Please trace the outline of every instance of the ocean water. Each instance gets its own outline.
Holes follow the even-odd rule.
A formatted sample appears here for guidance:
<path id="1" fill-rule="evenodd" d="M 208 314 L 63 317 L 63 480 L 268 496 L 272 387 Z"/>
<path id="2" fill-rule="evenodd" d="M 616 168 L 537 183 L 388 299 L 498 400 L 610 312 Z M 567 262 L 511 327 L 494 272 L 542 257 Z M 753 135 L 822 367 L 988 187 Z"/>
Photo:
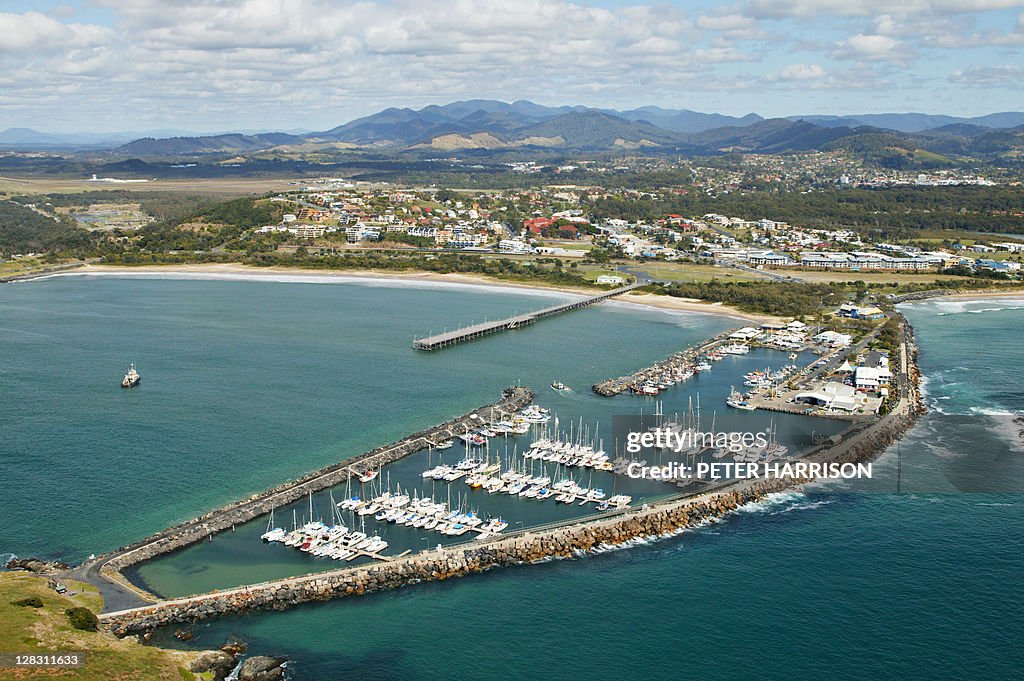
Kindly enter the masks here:
<path id="1" fill-rule="evenodd" d="M 390 593 L 199 623 L 191 647 L 217 646 L 228 636 L 248 640 L 254 652 L 286 655 L 294 679 L 471 679 L 540 677 L 549 678 L 1012 678 L 1020 675 L 1024 620 L 1018 576 L 1024 565 L 1024 460 L 1012 415 L 1024 412 L 1024 378 L 1018 339 L 1024 324 L 1024 300 L 918 302 L 905 310 L 918 332 L 930 412 L 900 445 L 880 457 L 873 480 L 820 485 L 772 497 L 714 525 L 661 540 L 575 560 L 520 567 Z M 613 415 L 654 409 L 652 401 L 625 395 L 607 401 L 588 392 L 591 382 L 627 372 L 736 324 L 733 320 L 605 304 L 439 353 L 413 353 L 413 335 L 551 303 L 558 296 L 448 287 L 421 289 L 346 283 L 59 277 L 0 288 L 0 478 L 3 482 L 0 552 L 80 560 L 216 506 L 485 403 L 511 382 L 529 384 L 563 421 L 605 429 Z M 259 523 L 148 565 L 135 576 L 168 595 L 319 568 L 250 540 Z M 719 363 L 711 373 L 666 394 L 664 411 L 685 410 L 696 395 L 718 419 L 765 419 L 765 415 L 716 411 L 729 382 L 751 368 L 783 363 L 778 352 Z M 796 417 L 778 421 L 780 437 L 800 439 L 823 424 Z M 135 391 L 116 387 L 129 360 L 138 362 L 144 383 Z M 554 378 L 574 387 L 566 396 L 545 388 Z M 520 510 L 524 522 L 545 520 Z M 160 642 L 182 645 L 162 631 Z"/>

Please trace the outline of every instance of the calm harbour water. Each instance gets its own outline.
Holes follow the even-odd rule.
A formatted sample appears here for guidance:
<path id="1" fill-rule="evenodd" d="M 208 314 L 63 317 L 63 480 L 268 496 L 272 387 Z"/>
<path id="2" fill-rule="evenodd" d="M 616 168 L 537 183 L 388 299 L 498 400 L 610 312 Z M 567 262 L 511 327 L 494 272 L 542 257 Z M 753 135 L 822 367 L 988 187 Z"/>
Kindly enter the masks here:
<path id="1" fill-rule="evenodd" d="M 466 679 L 502 677 L 715 678 L 1010 678 L 1020 672 L 1024 626 L 1017 578 L 1024 565 L 1024 459 L 1009 414 L 1024 412 L 1024 373 L 1017 338 L 1024 325 L 1024 301 L 922 302 L 905 310 L 918 332 L 931 412 L 901 444 L 903 495 L 895 493 L 896 451 L 883 455 L 873 481 L 825 485 L 774 497 L 716 525 L 668 539 L 587 558 L 518 568 L 367 597 L 198 624 L 193 647 L 215 646 L 231 635 L 250 641 L 253 651 L 287 655 L 295 679 Z M 653 409 L 653 402 L 625 395 L 608 401 L 589 392 L 591 382 L 629 371 L 734 325 L 733 320 L 607 304 L 438 353 L 414 353 L 409 340 L 431 330 L 549 304 L 553 295 L 447 287 L 411 289 L 383 285 L 149 278 L 61 277 L 0 288 L 0 430 L 3 434 L 0 551 L 78 561 L 219 505 L 489 402 L 509 383 L 529 384 L 563 419 L 606 428 L 612 415 Z M 257 524 L 150 564 L 140 572 L 147 585 L 170 595 L 320 568 L 250 539 L 263 528 Z M 666 394 L 665 411 L 683 410 L 696 392 L 719 419 L 765 419 L 717 408 L 734 373 L 783 361 L 777 352 L 737 360 Z M 136 361 L 144 378 L 137 391 L 116 388 L 127 361 Z M 780 437 L 822 426 L 795 417 L 778 421 Z M 511 520 L 544 520 L 534 514 L 519 503 L 507 510 Z M 546 387 L 555 378 L 575 390 L 560 396 Z"/>

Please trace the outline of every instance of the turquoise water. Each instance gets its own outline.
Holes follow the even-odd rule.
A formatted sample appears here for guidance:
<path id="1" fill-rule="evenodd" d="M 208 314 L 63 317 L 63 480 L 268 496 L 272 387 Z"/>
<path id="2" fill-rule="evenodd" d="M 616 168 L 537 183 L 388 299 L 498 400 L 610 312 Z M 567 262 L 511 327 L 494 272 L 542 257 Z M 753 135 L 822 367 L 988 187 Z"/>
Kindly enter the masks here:
<path id="1" fill-rule="evenodd" d="M 920 340 L 929 401 L 935 408 L 899 447 L 903 495 L 895 495 L 896 450 L 882 456 L 873 481 L 823 485 L 756 504 L 722 523 L 650 544 L 581 559 L 528 566 L 390 593 L 199 624 L 194 646 L 216 646 L 232 634 L 250 641 L 254 651 L 287 655 L 295 679 L 463 679 L 540 676 L 547 678 L 1014 678 L 1024 662 L 1020 572 L 1024 565 L 1024 459 L 1010 415 L 1024 412 L 1024 376 L 1017 336 L 1024 327 L 1024 301 L 988 300 L 970 303 L 946 301 L 906 307 Z M 408 290 L 367 285 L 63 277 L 0 288 L 0 430 L 3 434 L 0 551 L 74 560 L 130 541 L 178 520 L 493 400 L 501 387 L 520 380 L 567 421 L 583 416 L 592 424 L 654 405 L 630 395 L 603 401 L 586 390 L 594 381 L 630 370 L 733 325 L 732 320 L 606 304 L 436 354 L 413 353 L 411 337 L 449 325 L 550 303 L 553 297 L 450 288 Z M 243 578 L 314 570 L 249 539 L 240 531 L 150 564 L 146 582 L 169 594 Z M 667 393 L 665 411 L 681 409 L 699 389 L 707 412 L 737 366 L 721 363 L 706 383 Z M 128 361 L 138 362 L 144 384 L 131 392 L 116 387 Z M 780 424 L 780 436 L 821 426 L 796 417 Z M 564 397 L 544 388 L 554 378 L 575 390 Z M 764 418 L 756 414 L 720 414 L 718 418 Z M 754 356 L 751 368 L 772 360 Z"/>

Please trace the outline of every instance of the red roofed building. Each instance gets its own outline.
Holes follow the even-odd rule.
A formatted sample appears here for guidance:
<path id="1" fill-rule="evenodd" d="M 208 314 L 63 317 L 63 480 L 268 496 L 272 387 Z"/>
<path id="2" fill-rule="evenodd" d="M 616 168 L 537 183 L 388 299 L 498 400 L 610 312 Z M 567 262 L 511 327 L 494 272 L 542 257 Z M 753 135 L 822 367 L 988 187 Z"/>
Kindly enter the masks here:
<path id="1" fill-rule="evenodd" d="M 534 218 L 530 219 L 524 220 L 523 225 L 529 231 L 536 234 L 541 234 L 544 229 L 554 224 L 553 220 L 549 218 Z"/>

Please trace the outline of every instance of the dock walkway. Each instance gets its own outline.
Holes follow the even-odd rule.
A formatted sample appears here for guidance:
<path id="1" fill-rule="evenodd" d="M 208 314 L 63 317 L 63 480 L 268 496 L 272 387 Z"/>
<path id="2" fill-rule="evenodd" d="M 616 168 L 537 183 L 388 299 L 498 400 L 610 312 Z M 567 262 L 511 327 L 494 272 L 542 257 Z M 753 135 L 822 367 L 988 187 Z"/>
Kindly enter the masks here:
<path id="1" fill-rule="evenodd" d="M 588 306 L 628 292 L 639 287 L 641 283 L 635 283 L 580 300 L 545 308 L 529 313 L 518 315 L 495 321 L 486 322 L 465 327 L 456 330 L 414 340 L 413 347 L 418 350 L 431 351 L 472 340 L 501 331 L 515 329 L 529 325 L 541 319 Z"/>

